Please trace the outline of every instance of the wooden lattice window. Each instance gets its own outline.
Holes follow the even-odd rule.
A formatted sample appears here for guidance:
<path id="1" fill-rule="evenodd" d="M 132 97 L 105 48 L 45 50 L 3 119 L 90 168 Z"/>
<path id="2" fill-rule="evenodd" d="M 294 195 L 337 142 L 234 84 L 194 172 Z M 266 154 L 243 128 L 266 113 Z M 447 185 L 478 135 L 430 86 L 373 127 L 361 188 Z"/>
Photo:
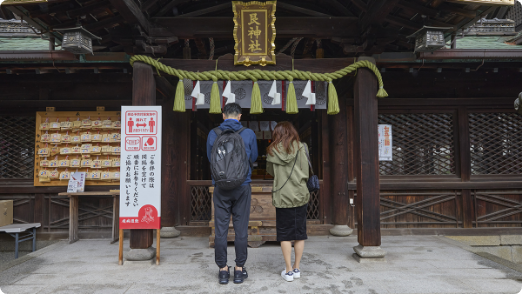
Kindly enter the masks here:
<path id="1" fill-rule="evenodd" d="M 35 127 L 35 117 L 4 116 L 0 116 L 0 179 L 18 179 L 22 178 L 33 179 L 34 155 Z"/>
<path id="2" fill-rule="evenodd" d="M 379 124 L 392 124 L 393 146 L 393 161 L 380 161 L 380 175 L 448 175 L 455 174 L 455 161 L 453 131 L 453 113 L 412 113 L 410 114 L 379 114 Z"/>
<path id="3" fill-rule="evenodd" d="M 522 174 L 522 116 L 515 113 L 469 113 L 470 153 L 471 151 L 471 170 L 473 175 L 502 174 Z"/>
<path id="4" fill-rule="evenodd" d="M 211 196 L 208 186 L 190 186 L 191 192 L 191 221 L 210 221 L 211 217 L 211 207 L 212 203 Z"/>
<path id="5" fill-rule="evenodd" d="M 307 215 L 307 219 L 320 219 L 319 214 L 319 199 L 320 191 L 321 190 L 310 193 L 310 199 L 308 204 Z"/>

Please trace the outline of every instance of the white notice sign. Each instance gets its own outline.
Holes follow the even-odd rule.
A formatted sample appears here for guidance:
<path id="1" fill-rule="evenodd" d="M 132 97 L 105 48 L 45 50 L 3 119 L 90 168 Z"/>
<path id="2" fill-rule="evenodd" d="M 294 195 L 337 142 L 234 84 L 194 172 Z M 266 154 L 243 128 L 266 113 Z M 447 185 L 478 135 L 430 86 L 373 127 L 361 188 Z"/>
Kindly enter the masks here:
<path id="1" fill-rule="evenodd" d="M 161 141 L 162 129 L 161 106 L 122 106 L 121 116 L 122 128 L 122 139 L 120 177 L 120 229 L 160 229 L 161 205 Z"/>
<path id="2" fill-rule="evenodd" d="M 71 193 L 84 192 L 85 183 L 86 177 L 86 173 L 84 172 L 72 172 L 69 179 L 67 192 Z"/>
<path id="3" fill-rule="evenodd" d="M 378 127 L 378 133 L 379 155 L 379 161 L 392 161 L 392 125 L 386 124 L 379 124 Z"/>

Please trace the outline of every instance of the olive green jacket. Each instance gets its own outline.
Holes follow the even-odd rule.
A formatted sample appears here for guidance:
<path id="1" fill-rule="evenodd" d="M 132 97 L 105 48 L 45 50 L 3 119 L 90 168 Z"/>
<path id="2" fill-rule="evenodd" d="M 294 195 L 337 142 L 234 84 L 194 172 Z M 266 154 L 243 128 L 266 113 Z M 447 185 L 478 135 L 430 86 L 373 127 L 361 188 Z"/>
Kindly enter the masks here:
<path id="1" fill-rule="evenodd" d="M 267 172 L 274 177 L 273 191 L 277 191 L 272 193 L 273 205 L 277 208 L 290 208 L 303 206 L 309 202 L 310 194 L 306 185 L 309 177 L 309 167 L 307 158 L 305 148 L 303 143 L 299 143 L 298 149 L 295 141 L 292 154 L 287 154 L 280 142 L 278 150 L 274 149 L 274 155 L 267 154 Z M 295 161 L 295 165 L 292 175 L 291 172 Z M 289 179 L 282 189 L 281 188 L 287 179 Z M 299 154 L 296 162 L 296 158 L 297 150 Z"/>

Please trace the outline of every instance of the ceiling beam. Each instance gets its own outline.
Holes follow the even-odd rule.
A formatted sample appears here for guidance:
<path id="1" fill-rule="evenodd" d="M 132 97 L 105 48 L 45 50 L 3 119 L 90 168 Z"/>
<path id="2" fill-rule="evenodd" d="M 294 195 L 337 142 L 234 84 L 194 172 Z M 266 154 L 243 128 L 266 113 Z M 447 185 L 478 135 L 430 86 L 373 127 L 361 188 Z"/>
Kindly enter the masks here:
<path id="1" fill-rule="evenodd" d="M 304 8 L 289 4 L 281 2 L 278 3 L 277 4 L 277 8 L 280 8 L 294 12 L 296 12 L 311 16 L 324 17 L 331 16 L 314 10 Z"/>
<path id="2" fill-rule="evenodd" d="M 348 38 L 358 36 L 357 22 L 358 18 L 354 17 L 277 17 L 276 24 L 278 37 L 291 37 L 331 38 L 333 37 Z M 233 32 L 234 24 L 229 17 L 158 17 L 152 19 L 155 24 L 165 28 L 180 39 L 210 37 L 216 38 L 233 39 Z"/>
<path id="3" fill-rule="evenodd" d="M 352 3 L 362 11 L 365 12 L 369 11 L 368 10 L 368 8 L 366 3 L 360 0 L 351 0 Z"/>
<path id="4" fill-rule="evenodd" d="M 231 9 L 232 6 L 232 2 L 228 2 L 206 8 L 187 13 L 180 15 L 176 17 L 192 17 L 199 16 L 215 12 L 229 8 Z"/>
<path id="5" fill-rule="evenodd" d="M 336 0 L 322 0 L 330 5 L 336 10 L 342 14 L 346 16 L 356 16 L 356 14 L 348 8 Z"/>
<path id="6" fill-rule="evenodd" d="M 321 73 L 332 72 L 339 70 L 354 63 L 354 58 L 325 58 L 321 59 L 294 59 L 294 69 L 299 70 L 308 71 Z M 177 69 L 193 71 L 214 71 L 216 67 L 216 60 L 189 60 L 181 59 L 161 58 L 159 62 Z M 272 70 L 292 70 L 292 57 L 284 54 L 277 54 L 277 64 L 265 66 L 255 65 L 249 66 L 248 69 L 257 69 L 269 71 Z M 243 66 L 235 66 L 232 62 L 234 58 L 233 54 L 228 54 L 219 58 L 218 69 L 220 70 L 237 71 L 245 70 L 247 68 Z"/>
<path id="7" fill-rule="evenodd" d="M 389 15 L 396 6 L 399 0 L 373 0 L 368 7 L 368 11 L 363 15 L 360 22 L 361 26 L 361 31 L 363 32 L 371 25 L 379 25 L 383 23 L 388 15 Z"/>
<path id="8" fill-rule="evenodd" d="M 168 4 L 163 7 L 159 12 L 155 14 L 156 17 L 160 17 L 164 15 L 170 11 L 175 7 L 181 4 L 183 4 L 191 1 L 189 0 L 171 0 Z"/>
<path id="9" fill-rule="evenodd" d="M 400 17 L 390 15 L 386 17 L 386 21 L 394 25 L 407 28 L 414 30 L 417 30 L 421 28 L 422 26 L 422 24 L 418 24 L 414 22 Z"/>
<path id="10" fill-rule="evenodd" d="M 120 14 L 124 18 L 127 23 L 132 24 L 139 24 L 147 34 L 150 31 L 151 25 L 136 3 L 132 0 L 110 0 L 110 3 L 117 9 Z"/>
<path id="11" fill-rule="evenodd" d="M 125 21 L 124 16 L 120 14 L 114 17 L 104 19 L 100 21 L 84 25 L 84 28 L 89 31 L 96 31 L 102 29 L 109 28 L 116 24 Z"/>
<path id="12" fill-rule="evenodd" d="M 439 12 L 439 10 L 428 7 L 409 1 L 401 0 L 396 6 L 411 12 L 419 13 L 427 16 L 434 17 L 438 16 Z"/>
<path id="13" fill-rule="evenodd" d="M 476 16 L 476 11 L 473 11 L 461 8 L 453 5 L 447 4 L 442 4 L 437 7 L 437 8 L 443 11 L 444 11 L 452 13 L 469 18 L 475 18 Z"/>

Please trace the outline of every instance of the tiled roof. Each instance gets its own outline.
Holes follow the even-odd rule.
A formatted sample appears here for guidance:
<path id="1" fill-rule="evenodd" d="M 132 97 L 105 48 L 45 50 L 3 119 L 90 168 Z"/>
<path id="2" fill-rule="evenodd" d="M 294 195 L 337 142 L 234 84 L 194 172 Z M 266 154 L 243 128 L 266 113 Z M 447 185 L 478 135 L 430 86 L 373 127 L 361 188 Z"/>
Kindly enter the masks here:
<path id="1" fill-rule="evenodd" d="M 45 40 L 40 38 L 41 37 L 36 38 L 32 37 L 0 37 L 0 51 L 11 50 L 9 51 L 16 50 L 49 50 L 49 40 Z"/>
<path id="2" fill-rule="evenodd" d="M 514 45 L 509 45 L 505 43 L 506 37 L 498 36 L 466 36 L 463 38 L 457 39 L 456 48 L 459 49 L 517 49 L 521 48 Z"/>

